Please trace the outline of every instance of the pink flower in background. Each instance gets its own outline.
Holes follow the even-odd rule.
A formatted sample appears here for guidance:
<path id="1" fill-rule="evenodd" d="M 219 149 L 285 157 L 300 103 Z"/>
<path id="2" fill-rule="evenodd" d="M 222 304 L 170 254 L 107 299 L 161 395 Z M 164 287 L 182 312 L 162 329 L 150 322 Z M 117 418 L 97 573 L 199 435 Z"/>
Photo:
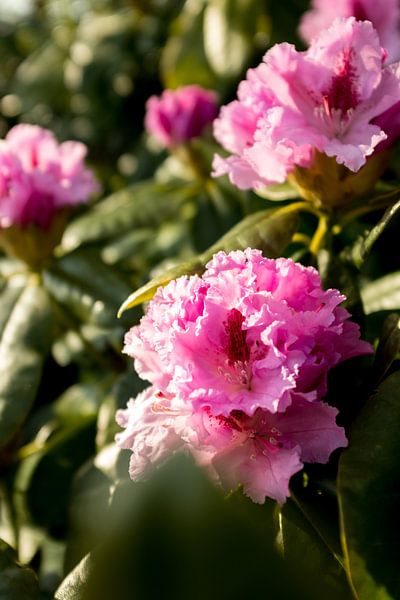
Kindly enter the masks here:
<path id="1" fill-rule="evenodd" d="M 323 152 L 356 173 L 380 143 L 389 136 L 379 125 L 378 117 L 400 102 L 400 68 L 397 64 L 384 67 L 385 51 L 381 48 L 377 34 L 370 22 L 358 22 L 353 18 L 336 20 L 330 29 L 323 31 L 306 52 L 297 52 L 293 46 L 285 43 L 277 45 L 267 52 L 260 66 L 248 71 L 247 78 L 239 86 L 237 100 L 223 107 L 214 124 L 214 136 L 232 155 L 227 158 L 216 156 L 214 160 L 214 176 L 228 174 L 232 183 L 242 189 L 258 189 L 274 183 L 282 183 L 297 166 L 311 168 L 316 151 Z"/>
<path id="2" fill-rule="evenodd" d="M 55 214 L 59 209 L 88 201 L 89 196 L 99 188 L 91 171 L 83 166 L 87 148 L 82 143 L 69 141 L 59 144 L 51 132 L 38 126 L 23 124 L 14 127 L 0 143 L 0 228 L 6 228 L 12 225 L 23 227 L 34 224 L 44 229 L 48 228 Z"/>
<path id="3" fill-rule="evenodd" d="M 125 352 L 134 358 L 138 374 L 153 385 L 136 399 L 130 401 L 126 410 L 117 412 L 117 421 L 126 430 L 117 436 L 117 444 L 133 451 L 130 471 L 133 478 L 140 476 L 150 464 L 156 463 L 177 448 L 183 447 L 194 453 L 201 464 L 208 466 L 227 489 L 241 484 L 255 501 L 262 502 L 267 495 L 282 502 L 287 495 L 289 477 L 301 468 L 303 461 L 326 462 L 332 450 L 346 443 L 343 430 L 335 425 L 336 411 L 320 402 L 326 391 L 326 379 L 329 369 L 345 359 L 372 351 L 368 344 L 360 340 L 358 326 L 349 321 L 347 311 L 339 306 L 345 298 L 336 290 L 322 290 L 318 273 L 312 268 L 306 268 L 288 259 L 265 259 L 257 249 L 227 253 L 220 252 L 213 257 L 202 277 L 182 277 L 158 290 L 140 324 L 129 331 L 126 337 Z"/>
<path id="4" fill-rule="evenodd" d="M 196 85 L 190 85 L 173 90 L 165 90 L 160 97 L 152 96 L 147 102 L 147 109 L 145 121 L 145 127 L 163 146 L 172 147 L 188 141 L 193 138 L 201 136 L 206 126 L 210 124 L 218 114 L 216 93 Z"/>
<path id="5" fill-rule="evenodd" d="M 25 216 L 30 197 L 32 192 L 31 183 L 28 177 L 24 171 L 18 157 L 13 154 L 5 141 L 0 141 L 0 228 L 4 228 L 16 223 L 20 225 L 24 225 L 26 220 Z"/>
<path id="6" fill-rule="evenodd" d="M 381 44 L 388 52 L 388 62 L 398 61 L 400 57 L 400 5 L 399 0 L 385 0 L 378 2 L 374 0 L 313 0 L 311 9 L 304 14 L 299 29 L 301 37 L 308 43 L 312 43 L 313 38 L 317 37 L 322 30 L 329 28 L 337 17 L 353 17 L 361 21 L 366 20 L 371 21 L 379 36 Z"/>

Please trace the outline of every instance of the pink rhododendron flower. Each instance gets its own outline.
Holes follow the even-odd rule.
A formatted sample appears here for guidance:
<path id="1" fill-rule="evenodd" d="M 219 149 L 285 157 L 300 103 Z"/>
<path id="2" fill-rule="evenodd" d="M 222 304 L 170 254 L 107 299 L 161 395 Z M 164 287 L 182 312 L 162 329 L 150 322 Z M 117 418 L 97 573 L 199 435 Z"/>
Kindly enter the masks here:
<path id="1" fill-rule="evenodd" d="M 400 5 L 399 0 L 386 0 L 379 2 L 375 0 L 312 0 L 312 9 L 305 13 L 302 19 L 299 30 L 302 37 L 307 43 L 311 43 L 314 38 L 319 35 L 322 30 L 329 28 L 337 17 L 354 17 L 358 20 L 362 21 L 366 20 L 371 21 L 379 36 L 381 44 L 388 52 L 388 58 L 390 62 L 397 61 L 400 57 Z"/>
<path id="2" fill-rule="evenodd" d="M 303 461 L 326 462 L 333 449 L 347 444 L 343 430 L 334 423 L 337 411 L 320 402 L 326 391 L 326 380 L 329 369 L 345 359 L 372 351 L 368 344 L 360 340 L 358 326 L 350 321 L 348 312 L 340 306 L 345 298 L 336 290 L 322 290 L 319 275 L 315 269 L 301 266 L 288 259 L 265 259 L 259 250 L 249 250 L 228 253 L 220 252 L 209 262 L 203 276 L 182 277 L 158 290 L 140 324 L 127 332 L 124 351 L 135 359 L 135 366 L 140 376 L 151 382 L 152 386 L 117 414 L 117 421 L 126 430 L 117 436 L 118 446 L 132 449 L 131 476 L 136 479 L 151 465 L 181 446 L 188 449 L 228 488 L 242 484 L 249 496 L 260 503 L 267 495 L 282 502 L 287 495 L 290 476 L 301 468 Z"/>
<path id="3" fill-rule="evenodd" d="M 217 96 L 213 91 L 207 90 L 195 85 L 190 85 L 173 90 L 165 90 L 160 97 L 153 96 L 148 100 L 145 124 L 146 129 L 166 147 L 172 147 L 188 141 L 193 138 L 201 136 L 205 127 L 213 121 L 217 114 Z"/>
<path id="4" fill-rule="evenodd" d="M 262 63 L 257 68 L 248 70 L 247 79 L 239 85 L 238 99 L 223 107 L 214 125 L 215 138 L 233 155 L 226 158 L 216 156 L 214 160 L 214 176 L 227 173 L 232 183 L 243 189 L 258 189 L 271 184 L 283 182 L 296 167 L 312 167 L 316 151 L 335 158 L 336 162 L 356 173 L 381 142 L 387 138 L 387 132 L 381 129 L 377 118 L 400 102 L 400 67 L 396 64 L 384 67 L 383 62 L 386 54 L 380 45 L 377 33 L 369 22 L 358 22 L 353 18 L 336 20 L 331 28 L 321 33 L 306 52 L 297 52 L 293 46 L 285 43 L 277 45 L 267 52 Z"/>
<path id="5" fill-rule="evenodd" d="M 86 169 L 83 162 L 86 154 L 86 147 L 79 142 L 70 141 L 59 144 L 51 132 L 38 126 L 24 124 L 15 126 L 1 143 L 0 148 L 1 181 L 0 186 L 0 226 L 4 228 L 13 225 L 24 227 L 32 223 L 44 228 L 48 227 L 56 211 L 63 207 L 69 206 L 88 201 L 89 196 L 99 188 L 91 171 Z"/>

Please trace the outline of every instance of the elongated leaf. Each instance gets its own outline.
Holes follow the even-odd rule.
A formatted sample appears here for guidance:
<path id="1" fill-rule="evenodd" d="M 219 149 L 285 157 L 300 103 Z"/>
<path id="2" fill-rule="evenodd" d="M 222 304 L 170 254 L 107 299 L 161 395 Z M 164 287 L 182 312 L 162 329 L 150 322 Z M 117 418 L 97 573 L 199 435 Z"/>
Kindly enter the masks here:
<path id="1" fill-rule="evenodd" d="M 344 570 L 334 555 L 296 505 L 290 499 L 279 511 L 280 541 L 284 558 L 292 567 L 302 573 L 305 578 L 310 579 L 326 600 L 352 600 L 353 596 L 347 581 Z"/>
<path id="2" fill-rule="evenodd" d="M 13 435 L 24 420 L 33 402 L 40 379 L 44 359 L 50 347 L 52 331 L 52 313 L 47 294 L 40 286 L 37 281 L 30 279 L 18 298 L 0 336 L 0 444 L 6 443 Z"/>
<path id="3" fill-rule="evenodd" d="M 65 232 L 62 241 L 62 249 L 68 252 L 75 249 L 82 244 L 121 236 L 122 234 L 130 232 L 135 228 L 147 226 L 153 227 L 176 214 L 182 204 L 187 198 L 195 193 L 193 186 L 182 187 L 182 183 L 161 184 L 153 181 L 145 181 L 129 187 L 110 196 L 98 204 L 87 213 L 72 222 Z"/>
<path id="4" fill-rule="evenodd" d="M 343 452 L 339 466 L 338 490 L 341 514 L 341 532 L 348 575 L 354 588 L 356 596 L 359 600 L 394 600 L 399 597 L 400 583 L 400 573 L 398 567 L 400 559 L 400 549 L 398 535 L 400 524 L 399 510 L 400 494 L 400 372 L 396 372 L 384 381 L 367 403 L 352 428 L 348 449 Z"/>
<path id="5" fill-rule="evenodd" d="M 91 560 L 90 556 L 86 555 L 75 568 L 74 570 L 69 573 L 55 593 L 55 600 L 79 600 L 83 599 L 89 575 Z"/>
<path id="6" fill-rule="evenodd" d="M 281 214 L 273 209 L 268 209 L 251 214 L 239 223 L 210 248 L 205 252 L 189 261 L 180 264 L 170 269 L 160 276 L 151 280 L 128 297 L 119 310 L 119 317 L 125 310 L 152 298 L 158 287 L 166 285 L 170 281 L 182 275 L 191 275 L 203 272 L 206 264 L 216 252 L 221 251 L 229 252 L 233 250 L 242 250 L 248 247 L 261 249 L 265 257 L 275 258 L 279 256 L 290 242 L 298 224 L 298 213 L 287 213 Z"/>
<path id="7" fill-rule="evenodd" d="M 307 595 L 295 574 L 283 562 L 274 548 L 274 541 L 264 526 L 262 511 L 259 520 L 255 523 L 255 511 L 247 512 L 244 506 L 226 502 L 204 474 L 184 457 L 177 457 L 158 471 L 145 483 L 139 486 L 129 482 L 114 495 L 113 509 L 118 519 L 112 532 L 93 556 L 93 566 L 83 598 L 87 600 L 105 600 L 111 598 L 162 598 L 167 600 L 217 598 L 265 598 L 265 581 L 269 582 L 267 597 L 296 598 L 303 600 L 318 597 Z M 154 563 L 156 559 L 157 577 L 154 576 Z"/>
<path id="8" fill-rule="evenodd" d="M 216 88 L 217 82 L 215 75 L 208 62 L 204 47 L 203 29 L 204 9 L 206 4 L 205 0 L 198 0 L 194 2 L 187 0 L 181 13 L 173 24 L 172 33 L 167 42 L 162 56 L 161 65 L 162 79 L 166 88 L 174 88 L 184 85 L 195 83 L 211 89 Z"/>
<path id="9" fill-rule="evenodd" d="M 361 295 L 364 307 L 365 313 L 368 314 L 382 310 L 396 310 L 400 309 L 400 272 L 395 272 L 372 281 L 364 286 L 361 291 Z"/>
<path id="10" fill-rule="evenodd" d="M 376 352 L 373 367 L 373 381 L 378 382 L 382 380 L 400 353 L 400 315 L 397 313 L 393 313 L 387 317 L 384 323 L 382 332 Z"/>
<path id="11" fill-rule="evenodd" d="M 69 311 L 79 319 L 102 326 L 115 325 L 117 311 L 122 299 L 129 293 L 129 287 L 122 278 L 117 275 L 114 271 L 103 264 L 94 254 L 81 252 L 72 254 L 64 257 L 55 264 L 43 272 L 43 281 L 50 294 L 55 298 L 58 303 Z"/>
<path id="12" fill-rule="evenodd" d="M 0 598 L 3 600 L 40 600 L 40 592 L 37 578 L 32 570 L 22 566 L 18 563 L 15 551 L 4 541 L 0 539 Z"/>
<path id="13" fill-rule="evenodd" d="M 49 439 L 43 449 L 23 461 L 17 475 L 16 484 L 19 493 L 24 499 L 25 505 L 33 521 L 37 525 L 48 528 L 49 532 L 55 535 L 64 534 L 68 516 L 69 495 L 73 477 L 78 468 L 92 455 L 95 449 L 95 420 L 85 417 L 79 424 L 57 431 Z"/>
<path id="14" fill-rule="evenodd" d="M 352 254 L 354 262 L 359 269 L 369 255 L 374 245 L 385 230 L 394 218 L 400 212 L 400 201 L 397 201 L 394 205 L 387 209 L 383 216 L 376 226 L 372 228 L 370 232 L 362 239 L 356 243 Z M 398 192 L 396 192 L 396 197 L 398 196 Z"/>
<path id="15" fill-rule="evenodd" d="M 293 187 L 289 181 L 283 182 L 285 183 L 271 185 L 256 191 L 257 195 L 268 200 L 277 201 L 282 201 L 287 200 L 294 199 L 299 197 L 299 192 Z"/>
<path id="16" fill-rule="evenodd" d="M 204 42 L 205 52 L 209 63 L 214 71 L 221 77 L 237 77 L 241 74 L 254 50 L 254 37 L 258 29 L 260 33 L 260 18 L 262 14 L 262 8 L 258 0 L 246 0 L 238 2 L 238 0 L 210 0 L 207 4 L 204 16 Z"/>

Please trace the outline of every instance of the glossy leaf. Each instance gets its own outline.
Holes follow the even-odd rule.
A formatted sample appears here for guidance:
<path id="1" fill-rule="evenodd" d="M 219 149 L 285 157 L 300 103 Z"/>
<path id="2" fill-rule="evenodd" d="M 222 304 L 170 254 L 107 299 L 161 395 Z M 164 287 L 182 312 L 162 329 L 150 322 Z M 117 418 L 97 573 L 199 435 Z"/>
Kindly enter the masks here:
<path id="1" fill-rule="evenodd" d="M 68 575 L 57 590 L 55 594 L 54 600 L 83 600 L 85 588 L 88 579 L 91 561 L 90 556 L 85 556 L 75 568 Z"/>
<path id="2" fill-rule="evenodd" d="M 394 313 L 389 315 L 384 322 L 382 331 L 377 348 L 373 365 L 373 378 L 374 382 L 378 382 L 382 380 L 390 369 L 394 362 L 398 357 L 400 353 L 400 316 L 398 313 Z"/>
<path id="3" fill-rule="evenodd" d="M 263 29 L 265 34 L 266 15 L 261 4 L 256 0 L 210 0 L 207 4 L 204 15 L 204 47 L 209 64 L 217 75 L 224 78 L 235 78 L 240 76 L 247 64 L 254 51 L 255 45 L 255 34 Z"/>
<path id="4" fill-rule="evenodd" d="M 397 202 L 387 209 L 385 213 L 378 223 L 367 233 L 365 237 L 358 241 L 355 245 L 352 254 L 353 261 L 358 268 L 360 268 L 370 253 L 374 245 L 392 221 L 398 214 L 400 210 L 400 201 Z M 396 197 L 398 197 L 398 192 L 396 192 Z"/>
<path id="5" fill-rule="evenodd" d="M 327 545 L 293 501 L 289 500 L 279 511 L 279 541 L 285 561 L 309 579 L 315 587 L 326 600 L 352 600 L 353 596 L 347 581 L 345 572 L 340 563 Z"/>
<path id="6" fill-rule="evenodd" d="M 54 265 L 43 271 L 43 281 L 48 291 L 61 307 L 65 308 L 78 319 L 101 326 L 116 325 L 116 313 L 121 301 L 129 292 L 129 286 L 120 276 L 101 262 L 93 253 L 82 253 L 65 256 Z"/>
<path id="7" fill-rule="evenodd" d="M 268 597 L 308 599 L 315 597 L 305 593 L 309 584 L 299 585 L 299 579 L 281 559 L 274 548 L 274 540 L 263 526 L 263 510 L 259 512 L 257 522 L 254 511 L 247 512 L 244 506 L 227 502 L 202 472 L 185 457 L 177 457 L 167 465 L 160 469 L 145 483 L 140 485 L 129 482 L 114 495 L 113 509 L 117 518 L 112 534 L 93 555 L 93 566 L 83 598 L 87 600 L 107 600 L 111 597 L 159 598 L 179 600 L 189 597 L 194 600 L 207 597 L 220 598 L 263 598 L 267 581 Z M 153 575 L 156 561 L 157 576 Z"/>
<path id="8" fill-rule="evenodd" d="M 295 212 L 282 214 L 272 209 L 268 209 L 250 215 L 235 226 L 225 235 L 201 255 L 170 269 L 158 277 L 153 279 L 130 295 L 122 305 L 118 313 L 119 317 L 125 310 L 152 298 L 158 288 L 165 285 L 170 281 L 182 275 L 191 275 L 203 272 L 206 264 L 216 252 L 221 251 L 229 252 L 233 250 L 242 250 L 248 247 L 261 249 L 265 256 L 273 258 L 280 256 L 283 251 L 290 241 L 297 228 L 298 216 Z"/>
<path id="9" fill-rule="evenodd" d="M 181 13 L 172 25 L 172 31 L 162 54 L 161 67 L 162 77 L 165 88 L 173 88 L 190 84 L 197 84 L 212 89 L 216 87 L 217 81 L 215 75 L 208 62 L 204 46 L 203 28 L 204 10 L 207 3 L 203 0 L 198 0 L 194 2 L 187 0 Z"/>
<path id="10" fill-rule="evenodd" d="M 400 575 L 398 567 L 400 556 L 398 537 L 400 522 L 398 507 L 400 499 L 400 438 L 398 433 L 400 426 L 400 373 L 398 370 L 384 381 L 363 408 L 351 431 L 348 450 L 343 451 L 339 465 L 338 489 L 341 515 L 341 533 L 347 571 L 358 600 L 395 600 L 398 596 L 400 585 Z"/>
<path id="11" fill-rule="evenodd" d="M 23 495 L 26 507 L 34 523 L 48 529 L 51 534 L 55 536 L 64 535 L 68 514 L 69 497 L 73 477 L 77 470 L 93 453 L 95 449 L 94 441 L 95 435 L 95 419 L 84 418 L 79 425 L 71 426 L 55 432 L 46 442 L 42 449 L 38 445 L 38 452 L 23 461 L 17 475 L 16 485 L 19 493 Z"/>
<path id="12" fill-rule="evenodd" d="M 4 541 L 0 539 L 0 598 L 3 600 L 40 600 L 40 592 L 38 582 L 34 573 L 31 569 L 24 567 L 17 562 L 17 557 L 15 551 Z"/>
<path id="13" fill-rule="evenodd" d="M 363 303 L 365 312 L 367 314 L 383 310 L 395 310 L 400 309 L 400 272 L 395 272 L 372 281 L 363 286 L 361 293 Z"/>
<path id="14" fill-rule="evenodd" d="M 88 212 L 73 221 L 65 231 L 61 244 L 64 252 L 73 250 L 83 244 L 118 237 L 140 227 L 153 227 L 178 213 L 180 207 L 187 197 L 194 194 L 193 186 L 184 187 L 181 183 L 161 184 L 151 180 L 139 183 L 126 188 L 110 196 L 95 206 Z"/>
<path id="15" fill-rule="evenodd" d="M 0 344 L 0 444 L 5 444 L 13 435 L 24 421 L 33 403 L 40 379 L 44 359 L 49 349 L 51 340 L 53 318 L 48 296 L 35 278 L 31 278 L 18 297 L 7 320 L 1 333 Z"/>

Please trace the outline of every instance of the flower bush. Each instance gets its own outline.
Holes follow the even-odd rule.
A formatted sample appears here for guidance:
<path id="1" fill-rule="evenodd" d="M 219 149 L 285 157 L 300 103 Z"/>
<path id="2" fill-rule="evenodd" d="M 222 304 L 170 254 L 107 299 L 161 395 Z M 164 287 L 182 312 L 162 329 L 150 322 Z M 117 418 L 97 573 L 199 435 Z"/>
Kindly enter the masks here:
<path id="1" fill-rule="evenodd" d="M 0 185 L 0 597 L 30 600 L 109 600 L 113 598 L 255 598 L 268 596 L 291 600 L 398 599 L 398 497 L 400 465 L 399 264 L 397 232 L 400 211 L 398 2 L 244 1 L 104 0 L 100 3 L 9 3 L 0 13 Z M 87 201 L 98 185 L 85 163 L 86 148 L 105 197 Z M 299 30 L 310 45 L 303 53 L 294 48 Z"/>

